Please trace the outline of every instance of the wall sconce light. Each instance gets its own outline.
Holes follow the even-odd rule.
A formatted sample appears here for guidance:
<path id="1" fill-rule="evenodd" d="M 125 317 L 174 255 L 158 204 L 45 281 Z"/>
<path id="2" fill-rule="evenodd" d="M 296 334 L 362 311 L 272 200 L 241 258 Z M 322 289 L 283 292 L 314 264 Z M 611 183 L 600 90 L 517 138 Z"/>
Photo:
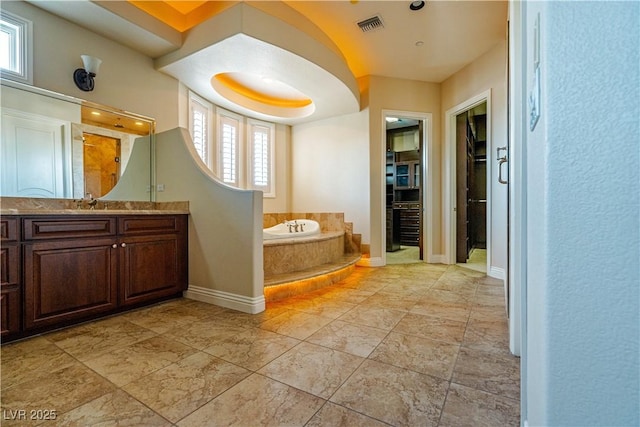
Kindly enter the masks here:
<path id="1" fill-rule="evenodd" d="M 102 61 L 100 59 L 87 55 L 81 55 L 82 60 L 84 65 L 84 69 L 80 68 L 76 69 L 73 76 L 75 84 L 80 89 L 84 91 L 92 91 L 94 88 L 94 78 L 97 74 L 100 65 Z"/>

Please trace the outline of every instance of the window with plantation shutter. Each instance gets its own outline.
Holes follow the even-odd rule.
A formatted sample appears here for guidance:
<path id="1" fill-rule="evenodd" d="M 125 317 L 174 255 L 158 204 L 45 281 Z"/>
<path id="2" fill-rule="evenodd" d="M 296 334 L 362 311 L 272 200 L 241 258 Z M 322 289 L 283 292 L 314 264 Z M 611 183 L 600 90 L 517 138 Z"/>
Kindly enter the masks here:
<path id="1" fill-rule="evenodd" d="M 219 131 L 220 135 L 218 143 L 219 145 L 219 157 L 220 161 L 219 170 L 219 175 L 225 183 L 235 186 L 239 186 L 239 166 L 238 162 L 240 145 L 239 135 L 240 135 L 240 120 L 230 115 L 220 114 L 220 125 Z"/>
<path id="2" fill-rule="evenodd" d="M 254 120 L 248 120 L 249 130 L 249 145 L 248 150 L 249 156 L 248 181 L 251 189 L 262 191 L 266 197 L 274 197 L 272 181 L 273 181 L 273 143 L 274 125 L 269 123 L 261 122 Z"/>
<path id="3" fill-rule="evenodd" d="M 201 98 L 190 92 L 190 130 L 195 150 L 204 163 L 211 169 L 212 161 L 210 153 L 211 139 L 210 132 L 211 114 L 212 106 Z"/>

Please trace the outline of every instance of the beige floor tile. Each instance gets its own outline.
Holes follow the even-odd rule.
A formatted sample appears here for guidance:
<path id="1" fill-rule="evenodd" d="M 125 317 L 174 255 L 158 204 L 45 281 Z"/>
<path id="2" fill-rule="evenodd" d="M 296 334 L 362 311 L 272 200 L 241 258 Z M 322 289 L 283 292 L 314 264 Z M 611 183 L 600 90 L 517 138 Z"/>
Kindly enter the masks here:
<path id="1" fill-rule="evenodd" d="M 79 360 L 84 361 L 94 358 L 119 348 L 124 347 L 157 335 L 155 332 L 132 323 L 120 317 L 113 317 L 45 335 L 46 338 L 52 341 L 59 347 Z"/>
<path id="2" fill-rule="evenodd" d="M 394 328 L 407 313 L 404 311 L 359 305 L 342 316 L 338 319 L 343 321 L 376 328 L 389 331 Z"/>
<path id="3" fill-rule="evenodd" d="M 330 402 L 327 402 L 313 417 L 304 427 L 324 427 L 328 426 L 335 427 L 384 427 L 389 425 L 379 421 L 343 407 Z"/>
<path id="4" fill-rule="evenodd" d="M 3 345 L 0 350 L 0 360 L 2 361 L 1 378 L 1 385 L 2 389 L 10 387 L 23 382 L 35 380 L 49 376 L 52 372 L 67 367 L 76 363 L 75 359 L 48 340 L 42 337 L 34 337 L 34 338 L 14 343 Z"/>
<path id="5" fill-rule="evenodd" d="M 453 373 L 452 382 L 506 397 L 519 401 L 520 385 L 520 363 L 519 358 L 508 354 L 498 354 L 494 352 L 489 352 L 461 347 Z"/>
<path id="6" fill-rule="evenodd" d="M 86 365 L 118 386 L 122 386 L 176 362 L 197 352 L 194 348 L 162 336 L 157 336 L 146 340 L 135 343 L 130 346 L 117 349 L 111 352 L 85 362 Z"/>
<path id="7" fill-rule="evenodd" d="M 303 340 L 311 335 L 327 324 L 331 322 L 331 318 L 316 315 L 292 310 L 267 321 L 261 324 L 260 328 L 298 339 Z"/>
<path id="8" fill-rule="evenodd" d="M 426 315 L 463 322 L 467 321 L 471 312 L 471 307 L 468 303 L 452 301 L 444 301 L 440 298 L 431 297 L 431 293 L 418 301 L 411 310 L 411 313 Z M 444 291 L 440 293 L 446 293 L 456 295 L 453 293 Z"/>
<path id="9" fill-rule="evenodd" d="M 329 398 L 355 370 L 362 363 L 363 358 L 335 350 L 308 343 L 303 342 L 264 367 L 257 372 L 261 374 L 325 399 Z"/>
<path id="10" fill-rule="evenodd" d="M 179 422 L 177 426 L 186 427 L 237 426 L 302 426 L 315 414 L 325 401 L 317 397 L 258 374 L 253 374 L 232 388 Z"/>
<path id="11" fill-rule="evenodd" d="M 214 318 L 221 319 L 226 324 L 244 327 L 250 326 L 251 327 L 257 327 L 261 324 L 290 310 L 290 308 L 283 306 L 272 306 L 269 302 L 266 310 L 260 313 L 255 314 L 245 313 L 229 309 L 222 313 L 217 314 Z"/>
<path id="12" fill-rule="evenodd" d="M 394 331 L 399 333 L 418 336 L 458 344 L 462 342 L 464 335 L 466 323 L 454 320 L 444 319 L 438 317 L 409 313 L 394 327 Z"/>
<path id="13" fill-rule="evenodd" d="M 509 352 L 509 343 L 508 324 L 506 319 L 495 321 L 478 320 L 472 317 L 469 322 L 466 329 L 463 341 L 463 346 L 480 350 L 491 351 L 508 354 Z"/>
<path id="14" fill-rule="evenodd" d="M 58 427 L 78 427 L 97 426 L 130 427 L 138 426 L 153 427 L 157 426 L 170 427 L 171 423 L 154 412 L 123 391 L 119 390 L 104 395 L 83 405 L 57 417 L 54 424 Z"/>
<path id="15" fill-rule="evenodd" d="M 387 293 L 386 288 L 368 298 L 360 304 L 360 306 L 367 307 L 374 307 L 404 311 L 410 311 L 415 305 L 419 301 L 420 297 L 412 295 L 405 295 L 394 293 Z"/>
<path id="16" fill-rule="evenodd" d="M 54 410 L 58 414 L 62 414 L 96 398 L 115 390 L 115 386 L 79 362 L 64 368 L 53 372 L 48 376 L 23 383 L 17 386 L 2 390 L 2 409 L 4 414 L 10 411 L 25 410 L 28 415 L 31 410 Z M 35 425 L 28 418 L 26 422 L 22 420 L 3 420 L 2 426 L 25 425 Z"/>
<path id="17" fill-rule="evenodd" d="M 329 318 L 336 319 L 356 306 L 356 304 L 324 298 L 314 298 L 305 301 L 305 302 L 297 305 L 296 310 Z"/>
<path id="18" fill-rule="evenodd" d="M 203 351 L 250 370 L 255 371 L 261 368 L 296 345 L 300 342 L 299 340 L 279 334 L 265 330 L 256 328 L 250 328 L 236 335 L 229 337 L 210 346 L 205 348 Z"/>
<path id="19" fill-rule="evenodd" d="M 165 336 L 195 348 L 201 350 L 227 338 L 244 332 L 247 328 L 240 326 L 233 326 L 219 322 L 217 322 L 213 319 L 210 319 L 205 322 L 196 322 L 192 324 L 184 325 L 179 325 L 175 327 L 163 334 Z"/>
<path id="20" fill-rule="evenodd" d="M 249 375 L 250 372 L 242 368 L 202 352 L 198 352 L 169 366 L 131 383 L 123 387 L 125 391 L 170 421 L 176 422 L 208 402 Z"/>
<path id="21" fill-rule="evenodd" d="M 366 360 L 338 391 L 331 397 L 330 401 L 395 426 L 436 426 L 444 403 L 448 382 L 434 377 L 370 360 Z"/>
<path id="22" fill-rule="evenodd" d="M 113 426 L 179 425 L 184 426 L 325 426 L 432 425 L 453 426 L 518 426 L 519 388 L 519 360 L 509 353 L 503 282 L 462 267 L 413 263 L 374 268 L 356 268 L 353 274 L 336 284 L 299 296 L 268 304 L 265 312 L 253 315 L 186 299 L 177 299 L 123 314 L 1 346 L 2 409 L 54 409 L 57 415 L 57 422 L 42 425 Z M 16 425 L 16 420 L 3 420 L 3 426 Z"/>
<path id="23" fill-rule="evenodd" d="M 443 411 L 439 427 L 460 427 L 464 426 L 483 427 L 520 427 L 519 401 L 502 397 L 456 384 L 451 384 Z"/>
<path id="24" fill-rule="evenodd" d="M 370 359 L 438 377 L 446 380 L 450 379 L 459 349 L 459 345 L 408 335 L 391 332 L 368 358 Z"/>
<path id="25" fill-rule="evenodd" d="M 375 349 L 388 333 L 388 331 L 383 330 L 336 320 L 321 329 L 309 337 L 306 341 L 312 343 L 327 347 L 362 357 L 367 357 Z"/>
<path id="26" fill-rule="evenodd" d="M 354 289 L 343 287 L 333 287 L 330 291 L 326 292 L 321 295 L 321 298 L 344 302 L 354 304 L 358 304 L 362 302 L 375 293 L 376 292 L 371 291 L 367 291 Z"/>

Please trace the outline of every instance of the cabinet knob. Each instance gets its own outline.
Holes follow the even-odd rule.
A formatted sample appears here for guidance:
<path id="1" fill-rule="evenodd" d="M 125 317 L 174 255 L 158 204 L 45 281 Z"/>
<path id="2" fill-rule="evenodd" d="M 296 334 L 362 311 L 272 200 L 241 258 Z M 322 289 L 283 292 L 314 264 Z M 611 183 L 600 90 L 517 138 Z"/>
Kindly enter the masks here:
<path id="1" fill-rule="evenodd" d="M 121 243 L 121 247 L 123 248 L 127 246 L 126 243 L 122 242 L 124 243 Z"/>
<path id="2" fill-rule="evenodd" d="M 115 249 L 116 247 L 117 249 L 117 244 L 114 243 L 111 247 Z"/>

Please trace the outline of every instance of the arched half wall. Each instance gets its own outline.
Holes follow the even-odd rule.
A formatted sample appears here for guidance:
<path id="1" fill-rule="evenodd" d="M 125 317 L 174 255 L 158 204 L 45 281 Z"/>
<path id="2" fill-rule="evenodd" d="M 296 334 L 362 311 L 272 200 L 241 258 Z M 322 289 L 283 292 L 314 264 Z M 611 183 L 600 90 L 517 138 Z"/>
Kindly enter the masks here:
<path id="1" fill-rule="evenodd" d="M 190 213 L 189 228 L 189 287 L 184 296 L 189 298 L 211 303 L 248 313 L 258 313 L 265 309 L 264 291 L 262 226 L 263 216 L 263 194 L 258 191 L 236 189 L 219 182 L 200 160 L 194 150 L 189 132 L 181 127 L 156 134 L 155 144 L 156 162 L 156 183 L 164 186 L 164 191 L 157 193 L 157 202 L 188 201 Z"/>

